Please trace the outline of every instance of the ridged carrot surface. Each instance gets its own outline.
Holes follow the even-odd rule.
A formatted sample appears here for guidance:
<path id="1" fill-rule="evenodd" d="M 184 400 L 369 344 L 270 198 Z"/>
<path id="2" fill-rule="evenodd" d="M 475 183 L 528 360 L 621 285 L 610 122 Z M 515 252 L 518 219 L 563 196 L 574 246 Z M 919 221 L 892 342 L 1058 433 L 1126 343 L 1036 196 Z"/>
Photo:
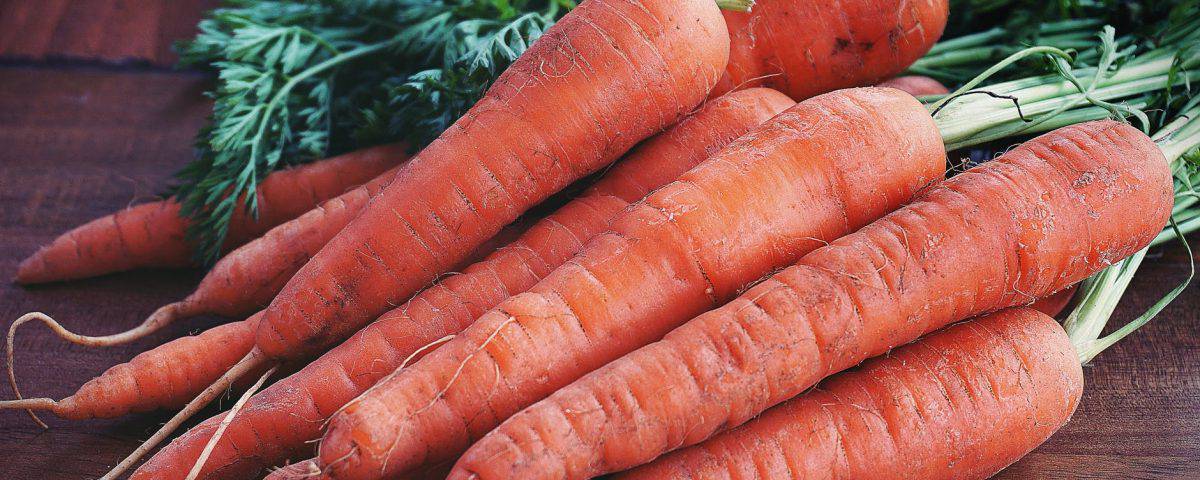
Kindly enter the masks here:
<path id="1" fill-rule="evenodd" d="M 475 106 L 407 164 L 388 187 L 349 225 L 296 274 L 266 310 L 255 341 L 259 351 L 275 360 L 307 356 L 339 342 L 464 259 L 474 248 L 532 206 L 576 180 L 616 160 L 639 141 L 661 131 L 692 111 L 708 94 L 728 60 L 728 35 L 716 4 L 709 0 L 591 0 L 574 9 L 552 27 L 503 73 Z"/>
<path id="2" fill-rule="evenodd" d="M 1083 389 L 1082 370 L 1077 355 L 1062 327 L 1046 315 L 1028 308 L 1006 310 L 950 327 L 822 381 L 817 387 L 768 411 L 740 427 L 616 477 L 620 480 L 779 479 L 819 478 L 828 479 L 888 479 L 964 480 L 988 478 L 1035 448 L 1067 422 L 1078 405 Z"/>
<path id="3" fill-rule="evenodd" d="M 450 459 L 510 415 L 591 370 L 653 340 L 688 319 L 733 297 L 742 287 L 807 252 L 868 223 L 904 203 L 920 189 L 942 177 L 945 156 L 938 132 L 927 112 L 914 98 L 898 90 L 869 88 L 840 91 L 806 100 L 764 124 L 633 206 L 614 222 L 613 230 L 595 238 L 582 253 L 526 292 L 504 301 L 442 347 L 377 386 L 334 417 L 320 447 L 320 460 L 335 478 L 376 478 L 402 472 L 423 464 Z"/>
<path id="4" fill-rule="evenodd" d="M 417 353 L 469 325 L 480 314 L 516 292 L 522 292 L 580 251 L 588 239 L 604 230 L 621 209 L 704 160 L 711 153 L 795 103 L 784 95 L 769 89 L 747 89 L 710 100 L 701 109 L 668 130 L 641 144 L 613 167 L 582 196 L 531 227 L 519 240 L 460 273 L 449 277 L 384 316 L 296 374 L 255 395 L 229 426 L 225 435 L 232 440 L 218 442 L 202 473 L 208 478 L 251 478 L 263 469 L 312 452 L 310 441 L 319 438 L 324 419 Z M 163 449 L 135 474 L 135 478 L 167 478 L 195 460 L 223 416 L 204 422 Z M 196 388 L 204 388 L 214 377 Z"/>
<path id="5" fill-rule="evenodd" d="M 810 254 L 723 306 L 693 319 L 656 342 L 607 365 L 512 417 L 462 455 L 450 479 L 582 479 L 632 467 L 746 422 L 768 408 L 798 394 L 825 377 L 958 320 L 1007 307 L 1026 304 L 1076 282 L 1148 245 L 1166 222 L 1173 204 L 1171 171 L 1156 144 L 1134 127 L 1112 121 L 1096 121 L 1063 128 L 1026 142 L 998 158 L 956 176 L 922 193 L 913 203 Z"/>

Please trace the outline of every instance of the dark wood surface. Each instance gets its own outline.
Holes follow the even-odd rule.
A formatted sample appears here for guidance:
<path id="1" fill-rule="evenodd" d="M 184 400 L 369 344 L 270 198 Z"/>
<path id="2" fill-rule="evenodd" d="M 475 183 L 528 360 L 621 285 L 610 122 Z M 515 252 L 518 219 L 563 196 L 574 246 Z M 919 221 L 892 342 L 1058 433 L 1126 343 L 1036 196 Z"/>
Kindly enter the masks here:
<path id="1" fill-rule="evenodd" d="M 0 51 L 5 57 L 37 61 L 50 60 L 72 60 L 145 63 L 162 66 L 170 66 L 177 58 L 170 48 L 173 40 L 189 37 L 195 30 L 200 13 L 217 4 L 217 0 L 1 0 L 0 5 Z"/>
<path id="2" fill-rule="evenodd" d="M 207 81 L 202 75 L 103 63 L 112 59 L 137 58 L 164 65 L 166 34 L 155 34 L 153 43 L 116 41 L 97 47 L 85 38 L 131 38 L 113 30 L 139 26 L 114 5 L 171 3 L 184 6 L 152 14 L 154 29 L 186 35 L 196 19 L 196 2 L 130 2 L 0 2 L 0 179 L 0 327 L 27 311 L 44 311 L 83 333 L 107 333 L 131 327 L 161 304 L 181 298 L 200 278 L 195 271 L 147 271 L 23 290 L 8 282 L 22 258 L 64 230 L 159 192 L 173 171 L 189 158 L 191 138 L 209 108 L 200 95 Z M 1200 287 L 1194 285 L 1153 323 L 1107 352 L 1084 370 L 1088 389 L 1074 420 L 1044 445 L 1001 474 L 999 478 L 1200 478 Z M 0 412 L 0 479 L 91 479 L 105 472 L 168 416 L 164 414 L 139 415 L 117 420 L 70 422 L 49 418 L 50 430 L 41 430 L 20 412 Z M 66 345 L 38 326 L 31 326 L 16 338 L 18 377 L 28 395 L 61 397 L 106 368 L 160 342 L 216 324 L 217 318 L 188 320 L 137 344 L 102 351 Z M 1118 321 L 1130 319 L 1187 276 L 1191 260 L 1178 245 L 1156 251 L 1143 267 L 1117 313 Z M 73 11 L 50 19 L 27 13 L 34 3 L 43 3 L 54 12 Z M 107 26 L 98 30 L 75 17 L 81 15 Z M 70 56 L 83 62 L 57 60 L 44 64 L 41 59 Z M 83 4 L 111 13 L 89 15 Z M 22 25 L 23 34 L 13 34 L 11 25 Z"/>

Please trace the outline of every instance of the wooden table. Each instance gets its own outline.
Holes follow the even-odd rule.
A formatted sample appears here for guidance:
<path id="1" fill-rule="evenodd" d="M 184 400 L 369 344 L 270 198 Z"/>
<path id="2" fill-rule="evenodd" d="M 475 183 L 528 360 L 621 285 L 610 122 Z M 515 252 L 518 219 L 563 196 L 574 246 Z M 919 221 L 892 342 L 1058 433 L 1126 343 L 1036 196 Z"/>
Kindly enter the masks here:
<path id="1" fill-rule="evenodd" d="M 209 109 L 200 95 L 209 80 L 202 74 L 172 71 L 168 41 L 191 33 L 203 2 L 158 0 L 36 1 L 5 2 L 0 18 L 0 279 L 11 279 L 21 259 L 68 228 L 158 193 L 174 171 L 189 158 L 192 137 Z M 1104 354 L 1084 371 L 1088 390 L 1074 420 L 1043 446 L 1001 474 L 1000 478 L 1200 478 L 1200 287 L 1193 286 L 1150 325 Z M 166 414 L 137 415 L 117 420 L 70 422 L 50 418 L 50 430 L 41 430 L 20 412 L 0 412 L 0 479 L 91 479 L 106 471 L 167 418 Z M 198 271 L 145 271 L 28 289 L 0 282 L 0 326 L 28 311 L 44 311 L 80 332 L 105 333 L 129 328 L 161 304 L 181 298 L 198 281 Z M 100 351 L 57 342 L 44 328 L 31 326 L 16 338 L 18 377 L 28 395 L 61 397 L 106 368 L 163 341 L 206 328 L 220 319 L 203 318 L 181 322 L 137 344 Z M 1181 247 L 1173 246 L 1153 252 L 1115 315 L 1119 321 L 1130 319 L 1187 276 L 1190 260 Z"/>

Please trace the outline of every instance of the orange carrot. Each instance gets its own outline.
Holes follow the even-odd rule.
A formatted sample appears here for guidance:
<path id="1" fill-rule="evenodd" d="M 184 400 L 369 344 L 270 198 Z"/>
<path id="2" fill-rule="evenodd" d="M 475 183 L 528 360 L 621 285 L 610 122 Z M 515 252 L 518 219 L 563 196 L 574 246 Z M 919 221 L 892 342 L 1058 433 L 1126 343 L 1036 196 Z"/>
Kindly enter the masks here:
<path id="1" fill-rule="evenodd" d="M 925 76 L 913 75 L 892 78 L 879 83 L 877 86 L 895 88 L 904 91 L 916 97 L 931 95 L 948 94 L 950 90 L 935 79 Z"/>
<path id="2" fill-rule="evenodd" d="M 257 314 L 246 320 L 217 326 L 198 335 L 179 338 L 136 356 L 128 362 L 114 366 L 81 386 L 73 395 L 57 401 L 47 398 L 40 398 L 0 401 L 0 409 L 20 409 L 47 410 L 59 417 L 69 419 L 113 418 L 131 413 L 183 406 L 200 391 L 223 374 L 253 347 L 253 331 L 262 315 Z M 8 375 L 14 391 L 20 398 L 11 367 Z M 12 336 L 8 345 L 11 366 Z M 21 318 L 36 318 L 37 313 L 31 313 Z M 254 373 L 260 373 L 266 369 L 258 369 Z"/>
<path id="3" fill-rule="evenodd" d="M 467 267 L 462 274 L 450 276 L 384 316 L 297 373 L 256 395 L 232 422 L 205 465 L 204 475 L 252 479 L 264 468 L 311 452 L 311 441 L 320 437 L 324 420 L 387 374 L 440 344 L 438 340 L 458 332 L 485 311 L 513 294 L 525 290 L 580 251 L 586 240 L 604 230 L 619 210 L 701 162 L 707 155 L 795 103 L 781 93 L 765 89 L 747 89 L 710 100 L 700 110 L 663 133 L 639 145 L 584 194 L 534 226 L 514 244 L 504 247 L 480 264 Z M 135 478 L 169 478 L 194 461 L 224 415 L 203 422 L 159 452 L 134 474 Z"/>
<path id="4" fill-rule="evenodd" d="M 320 447 L 320 460 L 334 478 L 378 478 L 453 457 L 509 415 L 622 354 L 656 339 L 682 322 L 733 297 L 745 285 L 821 245 L 865 225 L 909 200 L 919 189 L 943 177 L 945 155 L 938 131 L 922 104 L 898 90 L 869 88 L 839 91 L 809 99 L 770 120 L 624 212 L 609 232 L 595 238 L 582 253 L 526 292 L 504 301 L 449 342 L 375 387 L 334 416 Z"/>
<path id="5" fill-rule="evenodd" d="M 69 331 L 55 320 L 45 316 L 23 317 L 9 327 L 10 338 L 23 323 L 40 320 L 62 339 L 77 344 L 98 347 L 112 346 L 134 341 L 152 333 L 179 319 L 209 314 L 235 318 L 245 317 L 265 307 L 291 276 L 315 253 L 357 215 L 370 199 L 388 183 L 398 170 L 398 165 L 367 183 L 323 203 L 306 213 L 273 228 L 261 237 L 238 248 L 223 258 L 208 272 L 195 291 L 183 300 L 159 308 L 139 325 L 123 332 L 101 336 L 86 336 Z M 403 153 L 395 152 L 402 159 Z"/>
<path id="6" fill-rule="evenodd" d="M 1030 305 L 1030 307 L 1049 316 L 1055 317 L 1065 309 L 1071 302 L 1077 289 L 1078 285 L 1076 284 L 1062 290 L 1049 296 L 1041 298 Z"/>
<path id="7" fill-rule="evenodd" d="M 724 12 L 732 43 L 728 68 L 712 94 L 716 96 L 734 89 L 752 86 L 764 86 L 777 89 L 798 100 L 844 87 L 871 85 L 900 73 L 929 50 L 941 35 L 948 16 L 948 0 L 758 0 L 750 13 Z"/>
<path id="8" fill-rule="evenodd" d="M 186 237 L 187 221 L 180 216 L 180 205 L 172 199 L 134 206 L 92 221 L 63 234 L 22 262 L 15 277 L 18 283 L 29 284 L 78 279 L 139 268 L 160 267 L 181 267 L 193 265 L 193 247 Z M 361 150 L 307 165 L 276 172 L 268 176 L 257 188 L 259 215 L 254 218 L 241 209 L 235 212 L 225 243 L 226 251 L 253 239 L 275 226 L 297 217 L 325 200 L 336 196 L 379 175 L 405 158 L 403 145 L 388 145 Z"/>
<path id="9" fill-rule="evenodd" d="M 1082 370 L 1074 348 L 1062 328 L 1045 314 L 1018 307 L 947 328 L 821 382 L 817 387 L 764 413 L 747 424 L 617 477 L 622 480 L 653 479 L 781 478 L 874 479 L 982 479 L 991 476 L 1035 448 L 1067 422 L 1080 401 L 1083 385 Z"/>
<path id="10" fill-rule="evenodd" d="M 1029 302 L 1070 285 L 1149 244 L 1167 220 L 1172 206 L 1172 177 L 1161 152 L 1150 138 L 1127 124 L 1106 120 L 1065 127 L 1027 142 L 998 158 L 941 183 L 898 211 L 807 256 L 722 307 L 695 318 L 661 339 L 597 370 L 507 420 L 461 457 L 450 479 L 537 478 L 579 479 L 633 467 L 741 424 L 830 375 L 962 318 Z M 354 437 L 360 450 L 386 438 L 368 438 L 369 430 Z M 490 399 L 494 412 L 504 397 Z M 437 402 L 428 409 L 436 412 L 444 408 Z"/>
<path id="11" fill-rule="evenodd" d="M 555 24 L 498 78 L 483 98 L 441 136 L 412 159 L 369 206 L 289 281 L 265 312 L 256 340 L 257 352 L 274 360 L 309 356 L 345 338 L 461 261 L 471 250 L 553 192 L 617 159 L 636 143 L 678 121 L 705 98 L 728 59 L 728 37 L 717 6 L 710 0 L 594 0 L 583 3 Z"/>

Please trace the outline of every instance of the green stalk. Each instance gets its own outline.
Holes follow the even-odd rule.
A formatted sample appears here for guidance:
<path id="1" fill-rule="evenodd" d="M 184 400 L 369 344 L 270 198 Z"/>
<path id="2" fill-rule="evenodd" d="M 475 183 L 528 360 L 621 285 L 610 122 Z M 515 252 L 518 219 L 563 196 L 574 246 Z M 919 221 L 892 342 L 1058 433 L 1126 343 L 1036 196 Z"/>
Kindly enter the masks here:
<path id="1" fill-rule="evenodd" d="M 755 0 L 715 0 L 715 2 L 720 9 L 729 11 L 740 12 L 750 12 L 755 3 Z"/>
<path id="2" fill-rule="evenodd" d="M 365 56 L 387 49 L 400 43 L 402 39 L 397 38 L 370 45 L 365 45 L 343 53 L 338 54 L 308 68 L 293 76 L 280 88 L 266 105 L 263 113 L 259 116 L 262 120 L 257 131 L 252 147 L 250 158 L 258 158 L 258 149 L 263 139 L 272 111 L 278 106 L 279 102 L 286 98 L 295 87 L 305 80 L 331 69 Z"/>
<path id="3" fill-rule="evenodd" d="M 947 80 L 971 74 L 997 58 L 1014 53 L 1027 46 L 1025 40 L 1035 40 L 1038 45 L 1049 46 L 1061 49 L 1086 48 L 1092 46 L 1095 30 L 1104 23 L 1099 19 L 1086 18 L 1044 23 L 1040 25 L 1036 34 L 1031 39 L 1013 38 L 1013 34 L 1006 29 L 997 27 L 981 32 L 939 42 L 933 46 L 927 54 L 909 67 L 908 73 L 931 76 Z"/>
<path id="4" fill-rule="evenodd" d="M 1060 76 L 1043 76 L 1030 79 L 1022 79 L 976 90 L 972 90 L 980 81 L 969 82 L 957 92 L 930 105 L 948 148 L 953 149 L 982 143 L 1022 132 L 1001 126 L 1022 118 L 1029 119 L 1040 114 L 1056 115 L 1078 106 L 1123 99 L 1159 91 L 1174 85 L 1200 78 L 1200 71 L 1193 56 L 1188 61 L 1178 65 L 1172 56 L 1161 55 L 1156 52 L 1147 52 L 1153 54 L 1151 61 L 1132 61 L 1105 75 L 1098 76 L 1095 69 L 1083 69 L 1072 73 L 1086 89 Z M 985 73 L 992 72 L 1034 53 L 1049 53 L 1060 58 L 1059 52 L 1052 48 L 1036 47 L 1012 55 Z M 1175 71 L 1176 66 L 1192 70 Z M 963 95 L 970 93 L 977 94 L 969 99 Z M 983 93 L 1006 97 L 996 98 Z M 1085 70 L 1091 74 L 1080 75 Z M 955 99 L 962 100 L 952 104 Z"/>

